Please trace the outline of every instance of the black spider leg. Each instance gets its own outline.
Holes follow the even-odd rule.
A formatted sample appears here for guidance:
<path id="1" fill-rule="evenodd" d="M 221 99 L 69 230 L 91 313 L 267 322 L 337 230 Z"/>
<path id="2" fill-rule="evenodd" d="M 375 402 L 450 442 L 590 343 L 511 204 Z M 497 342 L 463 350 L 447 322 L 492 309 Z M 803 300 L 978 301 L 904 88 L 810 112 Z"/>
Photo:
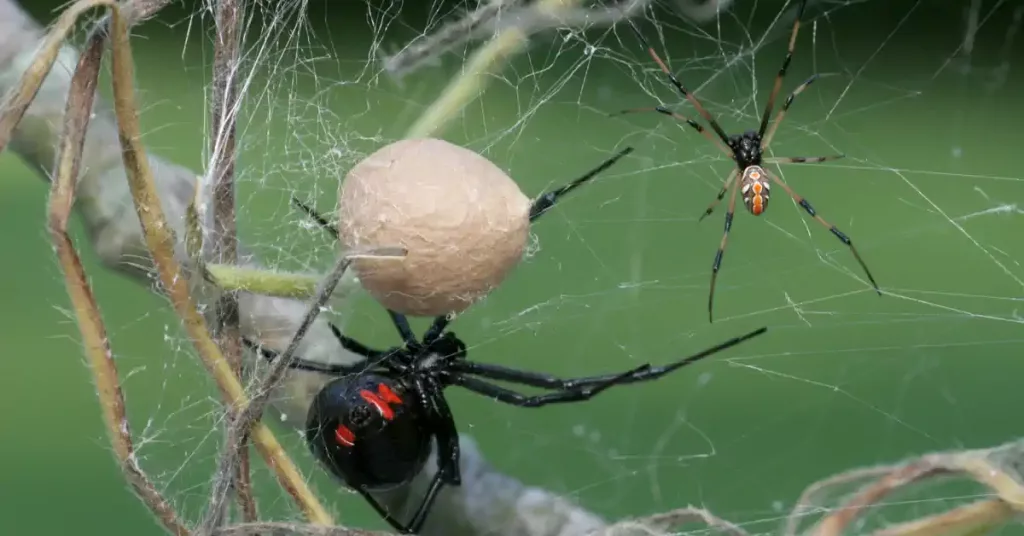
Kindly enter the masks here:
<path id="1" fill-rule="evenodd" d="M 369 360 L 374 360 L 389 353 L 390 352 L 370 348 L 355 340 L 343 334 L 333 323 L 328 323 L 330 329 L 343 348 L 351 352 L 366 358 Z"/>
<path id="2" fill-rule="evenodd" d="M 433 428 L 438 431 L 436 437 L 438 445 L 438 471 L 445 473 L 445 483 L 455 486 L 461 485 L 460 448 L 458 433 L 451 410 L 443 394 L 443 385 L 434 377 L 425 377 L 420 387 L 425 389 L 431 403 L 429 407 L 435 421 Z"/>
<path id="3" fill-rule="evenodd" d="M 408 321 L 405 315 L 389 309 L 387 311 L 403 342 L 410 348 L 417 348 L 421 345 L 412 330 Z"/>
<path id="4" fill-rule="evenodd" d="M 449 317 L 445 315 L 436 317 L 426 332 L 422 341 L 417 340 L 405 315 L 388 310 L 389 314 L 405 345 L 411 349 L 418 349 L 439 339 L 450 321 Z M 348 350 L 372 360 L 387 352 L 371 349 L 352 339 L 343 335 L 332 325 L 331 327 L 342 346 Z M 320 225 L 327 232 L 338 240 L 338 233 L 334 225 L 317 211 L 296 198 L 292 196 L 292 203 Z M 614 161 L 631 152 L 633 148 L 628 148 L 595 171 L 591 172 L 591 176 L 609 167 Z M 583 180 L 591 178 L 586 175 Z"/>
<path id="5" fill-rule="evenodd" d="M 383 505 L 381 505 L 373 495 L 362 487 L 360 486 L 355 489 L 371 507 L 375 510 L 382 520 L 388 523 L 398 532 L 404 534 L 412 534 L 414 532 L 410 526 L 404 524 L 393 516 Z M 439 484 L 434 477 L 436 482 L 432 482 L 432 488 L 435 483 Z"/>
<path id="6" fill-rule="evenodd" d="M 507 404 L 520 407 L 538 407 L 556 403 L 566 403 L 586 401 L 607 389 L 621 383 L 626 379 L 645 372 L 651 368 L 648 363 L 609 378 L 602 382 L 584 385 L 577 388 L 558 391 L 541 395 L 529 396 L 462 374 L 453 374 L 448 377 L 448 384 L 457 385 L 479 394 L 486 396 Z"/>
<path id="7" fill-rule="evenodd" d="M 322 215 L 312 207 L 302 202 L 297 197 L 292 197 L 291 201 L 294 206 L 299 209 L 312 219 L 325 231 L 332 235 L 335 239 L 339 239 L 339 237 L 336 225 Z"/>
<path id="8" fill-rule="evenodd" d="M 686 89 L 684 85 L 677 79 L 668 66 L 659 56 L 654 49 L 644 37 L 636 25 L 628 16 L 625 20 L 630 26 L 638 39 L 658 66 L 668 78 L 671 83 L 683 97 L 689 100 L 696 110 L 708 123 L 726 146 L 729 146 L 729 138 L 722 127 L 704 107 L 696 97 Z"/>
<path id="9" fill-rule="evenodd" d="M 425 332 L 422 339 L 424 344 L 430 344 L 441 338 L 453 316 L 441 315 L 436 317 L 430 327 Z"/>
<path id="10" fill-rule="evenodd" d="M 326 363 L 295 357 L 288 366 L 294 369 L 316 372 L 333 376 L 343 376 L 363 372 L 378 367 L 383 367 L 390 370 L 397 369 L 387 360 L 395 354 L 394 349 L 388 350 L 379 350 L 370 348 L 355 340 L 342 334 L 339 328 L 331 323 L 327 324 L 343 348 L 366 359 L 365 362 L 351 365 Z M 268 361 L 273 361 L 279 353 L 244 337 L 242 343 Z"/>
<path id="11" fill-rule="evenodd" d="M 441 386 L 433 379 L 429 378 L 414 378 L 413 390 L 418 398 L 417 404 L 426 409 L 431 428 L 435 431 L 434 437 L 437 443 L 437 470 L 414 514 L 406 524 L 397 519 L 367 491 L 361 488 L 357 490 L 382 518 L 401 534 L 415 534 L 420 532 L 444 484 L 455 486 L 461 485 L 460 453 L 458 433 L 450 408 L 444 399 Z"/>
<path id="12" fill-rule="evenodd" d="M 432 480 L 416 513 L 410 521 L 410 532 L 419 533 L 443 485 L 460 486 L 462 482 L 461 475 L 461 453 L 457 428 L 450 408 L 443 394 L 443 387 L 435 378 L 427 377 L 416 382 L 416 388 L 425 394 L 425 406 L 428 410 L 428 417 L 432 422 L 431 427 L 435 432 L 437 452 L 437 471 Z"/>
<path id="13" fill-rule="evenodd" d="M 342 334 L 338 328 L 333 324 L 329 324 L 330 328 L 342 347 L 349 351 L 366 358 L 373 361 L 389 352 L 369 348 L 355 340 Z M 299 209 L 316 222 L 322 229 L 330 234 L 337 240 L 339 236 L 335 225 L 322 215 L 315 209 L 299 200 L 298 198 L 292 196 L 291 201 L 294 206 Z"/>
<path id="14" fill-rule="evenodd" d="M 546 374 L 519 370 L 498 365 L 461 361 L 453 364 L 452 369 L 458 374 L 471 374 L 494 380 L 502 381 L 535 387 L 565 391 L 572 391 L 596 385 L 602 385 L 613 380 L 616 385 L 654 380 L 674 371 L 763 334 L 767 331 L 767 327 L 763 327 L 744 335 L 736 337 L 687 357 L 659 367 L 649 367 L 645 370 L 635 369 L 624 375 L 619 373 L 569 379 L 565 379 Z"/>
<path id="15" fill-rule="evenodd" d="M 382 519 L 390 525 L 398 532 L 402 534 L 412 534 L 418 531 L 421 527 L 422 521 L 418 522 L 420 526 L 414 527 L 412 522 L 416 522 L 417 518 L 424 518 L 424 506 L 421 504 L 410 523 L 404 523 L 392 515 L 392 513 L 385 507 L 366 489 L 362 486 L 356 486 L 355 489 L 364 499 L 377 513 Z M 442 484 L 441 480 L 438 478 L 441 474 L 440 470 L 435 476 L 428 490 L 428 495 L 432 492 L 436 495 Z M 414 386 L 414 392 L 418 397 L 417 403 L 422 405 L 426 403 L 426 393 Z"/>
<path id="16" fill-rule="evenodd" d="M 326 374 L 334 376 L 342 376 L 361 373 L 372 367 L 369 362 L 365 362 L 354 365 L 333 364 L 303 359 L 295 356 L 288 365 L 289 368 Z M 242 341 L 245 346 L 254 351 L 260 356 L 268 361 L 272 361 L 278 357 L 279 353 L 244 337 Z M 378 361 L 382 358 L 388 356 L 384 352 L 372 359 Z"/>
<path id="17" fill-rule="evenodd" d="M 417 340 L 405 315 L 388 309 L 388 313 L 392 321 L 404 343 L 411 349 L 418 349 L 424 346 L 428 346 L 440 338 L 450 321 L 450 317 L 446 315 L 437 316 L 430 327 L 426 331 L 422 340 Z"/>
<path id="18" fill-rule="evenodd" d="M 534 200 L 530 208 L 529 215 L 529 220 L 531 223 L 537 219 L 553 207 L 560 197 L 570 192 L 576 188 L 584 184 L 595 176 L 611 167 L 620 159 L 634 151 L 633 147 L 626 147 L 617 154 L 606 160 L 599 165 L 582 176 L 561 187 L 543 194 Z"/>
<path id="19" fill-rule="evenodd" d="M 769 123 L 769 119 L 774 107 L 775 101 L 781 89 L 781 86 L 787 72 L 792 59 L 798 34 L 805 9 L 807 0 L 800 0 L 800 5 L 796 16 L 788 45 L 787 53 L 779 70 L 775 79 L 774 85 L 764 109 L 760 126 L 758 133 L 759 138 L 763 138 L 768 127 Z"/>

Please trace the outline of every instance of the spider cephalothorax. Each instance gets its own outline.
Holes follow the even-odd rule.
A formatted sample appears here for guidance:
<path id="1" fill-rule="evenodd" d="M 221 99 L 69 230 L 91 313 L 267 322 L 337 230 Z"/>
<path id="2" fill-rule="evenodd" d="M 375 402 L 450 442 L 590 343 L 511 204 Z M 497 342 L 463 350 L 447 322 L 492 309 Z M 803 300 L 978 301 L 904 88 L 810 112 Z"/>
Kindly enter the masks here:
<path id="1" fill-rule="evenodd" d="M 441 487 L 461 485 L 459 439 L 455 421 L 444 395 L 445 388 L 457 386 L 506 404 L 522 407 L 535 407 L 588 400 L 604 390 L 616 385 L 654 380 L 708 356 L 767 332 L 762 328 L 658 368 L 645 364 L 618 373 L 570 379 L 468 360 L 466 346 L 454 333 L 447 331 L 451 317 L 438 316 L 420 339 L 415 336 L 405 315 L 388 311 L 403 344 L 386 350 L 374 350 L 345 335 L 332 325 L 332 331 L 343 348 L 365 359 L 356 365 L 331 365 L 297 358 L 288 364 L 292 368 L 314 371 L 336 376 L 317 393 L 307 415 L 306 438 L 312 453 L 331 473 L 362 495 L 382 518 L 402 533 L 419 533 Z M 401 513 L 387 511 L 371 493 L 406 484 L 419 474 L 436 443 L 438 468 L 419 505 L 407 523 L 397 519 Z M 585 182 L 629 152 L 629 148 L 568 185 L 538 197 L 529 210 L 532 222 L 548 211 L 560 197 Z M 548 391 L 537 395 L 523 394 L 491 382 L 495 381 L 528 386 Z M 310 207 L 297 203 L 329 232 L 336 233 L 332 224 Z M 246 339 L 245 343 L 267 359 L 276 360 L 277 353 Z"/>
<path id="2" fill-rule="evenodd" d="M 818 215 L 810 203 L 763 166 L 767 164 L 818 163 L 841 158 L 845 155 L 810 157 L 787 157 L 763 158 L 783 118 L 796 97 L 819 77 L 815 73 L 796 88 L 783 103 L 774 121 L 770 123 L 770 117 L 793 54 L 802 16 L 807 2 L 801 0 L 790 38 L 787 54 L 777 75 L 762 116 L 758 130 L 749 130 L 740 135 L 728 136 L 720 125 L 693 94 L 689 92 L 646 40 L 631 19 L 626 19 L 636 35 L 660 69 L 683 97 L 690 101 L 699 115 L 707 122 L 714 134 L 699 123 L 662 105 L 651 108 L 640 108 L 625 110 L 614 115 L 643 111 L 655 111 L 686 123 L 717 146 L 735 162 L 736 166 L 725 180 L 716 198 L 705 211 L 700 220 L 711 214 L 729 191 L 733 192 L 725 218 L 724 232 L 713 262 L 708 304 L 709 321 L 712 320 L 715 284 L 733 221 L 737 192 L 742 192 L 744 205 L 752 215 L 761 215 L 767 210 L 770 186 L 776 184 L 813 218 L 849 247 L 876 292 L 881 295 L 878 285 L 848 236 Z"/>
<path id="3" fill-rule="evenodd" d="M 762 162 L 762 141 L 761 136 L 757 131 L 749 130 L 740 135 L 729 136 L 728 147 L 732 152 L 737 165 L 741 171 L 751 166 L 760 166 Z"/>

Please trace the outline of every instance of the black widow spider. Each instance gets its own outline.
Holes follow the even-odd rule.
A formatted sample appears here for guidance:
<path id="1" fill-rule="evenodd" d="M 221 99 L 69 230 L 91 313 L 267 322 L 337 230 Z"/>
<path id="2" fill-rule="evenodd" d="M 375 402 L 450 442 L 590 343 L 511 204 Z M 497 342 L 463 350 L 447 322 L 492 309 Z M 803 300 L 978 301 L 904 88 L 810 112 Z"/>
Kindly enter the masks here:
<path id="1" fill-rule="evenodd" d="M 647 364 L 623 372 L 590 377 L 567 379 L 467 360 L 467 346 L 452 331 L 445 331 L 451 318 L 444 316 L 437 317 L 418 341 L 404 315 L 388 311 L 403 344 L 384 350 L 372 349 L 330 327 L 343 348 L 367 359 L 356 365 L 332 365 L 295 358 L 289 367 L 336 376 L 315 395 L 307 415 L 305 438 L 313 454 L 331 473 L 362 495 L 384 520 L 402 534 L 419 533 L 443 484 L 461 485 L 459 439 L 456 424 L 442 390 L 456 385 L 513 406 L 532 407 L 586 400 L 615 385 L 652 380 L 766 332 L 764 327 L 658 368 Z M 408 483 L 422 470 L 436 437 L 438 469 L 412 519 L 404 524 L 395 518 L 370 494 Z M 530 221 L 536 220 L 556 203 L 559 197 L 581 185 L 633 150 L 629 147 L 575 181 L 538 197 L 531 206 Z M 530 396 L 496 385 L 481 378 L 546 389 L 552 392 Z M 329 221 L 310 207 L 293 198 L 293 202 L 336 237 L 336 231 Z M 266 359 L 274 360 L 278 354 L 247 339 L 244 343 Z"/>
<path id="2" fill-rule="evenodd" d="M 881 296 L 881 292 L 872 274 L 847 235 L 821 217 L 805 198 L 799 195 L 789 186 L 761 165 L 765 164 L 818 163 L 843 158 L 843 154 L 814 157 L 786 157 L 764 158 L 763 154 L 768 148 L 780 124 L 795 98 L 820 76 L 814 74 L 797 87 L 786 99 L 769 130 L 769 119 L 792 58 L 801 21 L 808 0 L 801 0 L 790 37 L 787 53 L 779 70 L 762 116 L 759 131 L 749 130 L 740 135 L 728 136 L 720 125 L 702 105 L 696 97 L 684 87 L 630 19 L 626 18 L 636 36 L 655 62 L 682 96 L 690 101 L 696 110 L 708 123 L 718 136 L 717 138 L 695 121 L 660 105 L 653 108 L 639 108 L 624 110 L 611 115 L 654 111 L 686 123 L 709 140 L 736 162 L 736 166 L 725 180 L 715 200 L 708 207 L 699 221 L 710 215 L 728 192 L 732 190 L 728 210 L 725 217 L 724 232 L 713 263 L 708 303 L 709 321 L 713 321 L 713 302 L 717 274 L 720 268 L 733 220 L 737 190 L 742 192 L 744 205 L 752 215 L 759 216 L 767 209 L 771 183 L 777 184 L 813 218 L 828 229 L 850 249 L 877 293 Z"/>

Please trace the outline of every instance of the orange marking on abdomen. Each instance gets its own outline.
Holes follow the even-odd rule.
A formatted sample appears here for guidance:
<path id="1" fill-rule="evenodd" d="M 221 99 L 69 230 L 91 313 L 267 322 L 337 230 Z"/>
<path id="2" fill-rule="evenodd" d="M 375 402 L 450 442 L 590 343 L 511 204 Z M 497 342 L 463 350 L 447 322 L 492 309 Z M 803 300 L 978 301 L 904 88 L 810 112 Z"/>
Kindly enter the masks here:
<path id="1" fill-rule="evenodd" d="M 752 205 L 751 210 L 752 214 L 756 215 L 760 215 L 763 211 L 763 199 L 761 195 L 755 195 L 752 200 Z"/>
<path id="2" fill-rule="evenodd" d="M 753 185 L 753 192 L 759 196 L 762 192 L 763 188 L 762 184 L 759 182 L 755 182 Z"/>

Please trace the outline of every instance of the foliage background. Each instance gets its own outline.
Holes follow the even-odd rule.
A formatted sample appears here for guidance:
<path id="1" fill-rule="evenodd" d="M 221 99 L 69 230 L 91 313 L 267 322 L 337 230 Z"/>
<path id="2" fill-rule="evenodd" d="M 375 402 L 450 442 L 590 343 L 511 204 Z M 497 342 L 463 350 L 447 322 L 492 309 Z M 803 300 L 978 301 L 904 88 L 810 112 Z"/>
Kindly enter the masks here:
<path id="1" fill-rule="evenodd" d="M 1024 76 L 1016 64 L 1001 84 L 991 85 L 1007 17 L 996 17 L 980 33 L 966 71 L 964 58 L 952 58 L 963 36 L 960 8 L 936 1 L 867 2 L 835 10 L 811 43 L 811 30 L 803 31 L 786 92 L 816 68 L 845 74 L 817 83 L 795 105 L 775 147 L 780 155 L 828 154 L 823 138 L 852 160 L 834 166 L 787 166 L 785 179 L 855 240 L 883 288 L 894 294 L 880 299 L 854 278 L 818 260 L 825 254 L 859 277 L 853 258 L 823 229 L 803 226 L 801 213 L 777 191 L 772 212 L 760 220 L 738 213 L 719 283 L 716 324 L 708 325 L 705 310 L 708 270 L 721 234 L 721 212 L 698 227 L 695 222 L 729 169 L 704 139 L 651 116 L 610 121 L 598 112 L 650 103 L 640 84 L 657 88 L 665 102 L 678 102 L 652 75 L 638 80 L 621 63 L 596 59 L 507 137 L 524 104 L 550 94 L 550 83 L 579 58 L 542 45 L 514 63 L 512 83 L 499 83 L 445 137 L 486 151 L 532 194 L 576 174 L 626 142 L 637 145 L 639 155 L 552 214 L 536 230 L 542 249 L 487 301 L 458 322 L 459 335 L 478 347 L 474 358 L 573 375 L 661 361 L 764 324 L 770 335 L 699 369 L 642 388 L 626 388 L 585 405 L 528 412 L 457 392 L 450 394 L 463 431 L 479 440 L 488 460 L 519 479 L 558 490 L 611 519 L 698 503 L 731 520 L 763 523 L 769 531 L 806 484 L 842 469 L 902 458 L 923 451 L 990 446 L 1020 435 L 1022 205 L 1024 198 L 1016 141 Z M 44 228 L 45 183 L 9 153 L 0 158 L 0 228 L 8 255 L 1 278 L 0 465 L 5 493 L 0 503 L 0 534 L 154 534 L 158 531 L 127 491 L 108 451 L 67 303 Z M 218 435 L 212 433 L 212 395 L 162 300 L 102 270 L 87 250 L 84 252 L 123 372 L 130 414 L 142 443 L 145 467 L 194 515 L 200 509 Z M 286 87 L 297 96 L 324 89 L 336 92 L 321 104 L 339 145 L 362 152 L 399 136 L 438 92 L 459 63 L 451 59 L 398 85 L 384 79 L 358 78 L 374 34 L 361 3 L 314 3 L 307 14 L 310 33 L 335 56 L 316 65 L 317 85 Z M 200 171 L 211 48 L 200 34 L 199 5 L 176 5 L 134 33 L 149 150 Z M 311 161 L 304 172 L 273 149 L 293 124 L 278 116 L 253 116 L 247 126 L 257 139 L 242 154 L 242 235 L 283 268 L 329 263 L 329 247 L 312 235 L 285 255 L 275 244 L 291 193 L 315 195 L 328 207 L 334 196 L 333 178 L 344 172 Z M 681 32 L 686 26 L 663 11 L 670 53 L 680 68 L 689 58 L 714 54 L 715 41 Z M 349 322 L 350 333 L 380 346 L 394 337 L 383 314 L 367 299 L 359 300 Z M 750 90 L 749 68 L 702 89 L 717 113 L 746 102 Z M 360 499 L 341 492 L 322 474 L 315 480 L 350 525 L 383 527 Z M 958 492 L 941 490 L 925 499 L 892 503 L 883 514 L 891 518 L 937 511 Z M 401 21 L 387 30 L 386 41 L 404 42 L 425 28 L 426 6 L 403 6 Z M 758 57 L 760 105 L 786 39 L 776 39 Z M 763 2 L 745 26 L 758 35 L 778 12 L 781 2 Z M 616 35 L 597 29 L 589 40 L 649 64 L 635 48 L 623 50 Z M 721 118 L 732 132 L 754 124 L 751 107 Z M 261 508 L 283 515 L 287 503 L 272 491 L 261 491 Z M 52 20 L 58 2 L 36 1 L 29 8 L 39 20 Z M 309 474 L 315 468 L 297 439 L 289 442 Z M 619 288 L 643 262 L 638 290 Z M 711 71 L 681 69 L 699 84 Z M 256 480 L 266 490 L 274 485 L 264 473 Z M 849 86 L 834 116 L 823 119 Z M 632 36 L 620 31 L 621 43 L 635 47 Z M 525 78 L 541 66 L 553 65 L 534 79 Z M 525 310 L 542 303 L 542 312 L 532 317 Z M 984 217 L 963 217 L 1006 205 Z M 802 304 L 802 316 L 784 298 Z"/>

